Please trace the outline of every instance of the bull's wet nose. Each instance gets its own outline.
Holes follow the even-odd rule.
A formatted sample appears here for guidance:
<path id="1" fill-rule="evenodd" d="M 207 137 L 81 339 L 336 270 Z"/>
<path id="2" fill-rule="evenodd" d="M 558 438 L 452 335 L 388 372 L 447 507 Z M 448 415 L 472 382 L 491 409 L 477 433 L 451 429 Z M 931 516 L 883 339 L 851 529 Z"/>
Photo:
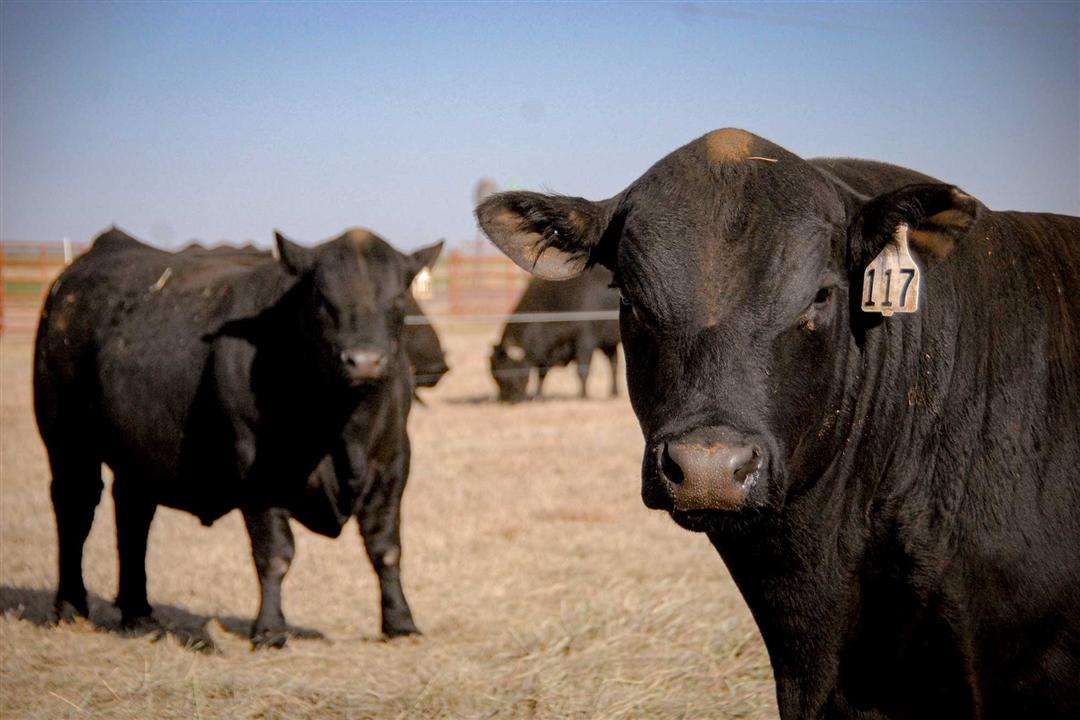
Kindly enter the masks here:
<path id="1" fill-rule="evenodd" d="M 660 453 L 661 472 L 667 484 L 676 510 L 734 510 L 742 505 L 754 481 L 754 475 L 761 466 L 762 454 L 760 448 L 752 445 L 713 441 L 709 442 L 691 437 L 665 444 Z"/>
<path id="2" fill-rule="evenodd" d="M 341 352 L 341 359 L 351 377 L 355 380 L 374 380 L 383 377 L 386 367 L 386 354 L 380 350 L 370 349 L 354 349 Z"/>

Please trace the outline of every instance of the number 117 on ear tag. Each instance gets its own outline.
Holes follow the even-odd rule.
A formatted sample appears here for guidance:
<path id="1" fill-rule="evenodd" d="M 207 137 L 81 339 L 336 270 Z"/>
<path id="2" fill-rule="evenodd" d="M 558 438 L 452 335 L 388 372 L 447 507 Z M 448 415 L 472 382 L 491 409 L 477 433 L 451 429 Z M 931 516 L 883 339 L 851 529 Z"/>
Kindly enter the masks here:
<path id="1" fill-rule="evenodd" d="M 902 224 L 896 229 L 893 242 L 888 243 L 874 259 L 868 264 L 864 273 L 861 305 L 863 312 L 878 312 L 885 316 L 895 313 L 909 313 L 917 311 L 919 306 L 920 271 L 908 248 L 908 225 Z"/>

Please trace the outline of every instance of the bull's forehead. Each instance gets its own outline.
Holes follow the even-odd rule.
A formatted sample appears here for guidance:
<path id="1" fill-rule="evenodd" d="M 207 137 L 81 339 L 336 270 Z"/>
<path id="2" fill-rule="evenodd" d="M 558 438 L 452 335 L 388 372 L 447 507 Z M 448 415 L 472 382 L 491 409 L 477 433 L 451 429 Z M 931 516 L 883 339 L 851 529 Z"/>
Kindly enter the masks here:
<path id="1" fill-rule="evenodd" d="M 358 295 L 366 300 L 375 301 L 400 294 L 405 289 L 403 280 L 404 264 L 402 256 L 387 242 L 371 231 L 360 228 L 354 228 L 347 231 L 329 244 L 329 256 L 323 264 L 323 277 L 324 281 L 351 295 Z"/>
<path id="2" fill-rule="evenodd" d="M 692 321 L 694 325 L 714 325 L 736 310 L 768 313 L 786 302 L 785 290 L 814 283 L 823 272 L 831 254 L 830 238 L 842 221 L 843 206 L 832 187 L 806 162 L 775 144 L 741 130 L 718 130 L 682 147 L 657 163 L 623 193 L 619 210 L 623 225 L 619 253 L 620 280 L 633 291 L 637 291 L 661 319 Z"/>
<path id="3" fill-rule="evenodd" d="M 389 243 L 371 231 L 361 228 L 354 228 L 345 232 L 341 238 L 354 251 L 359 262 L 375 268 L 388 268 L 394 270 L 400 270 L 402 263 L 400 255 Z"/>

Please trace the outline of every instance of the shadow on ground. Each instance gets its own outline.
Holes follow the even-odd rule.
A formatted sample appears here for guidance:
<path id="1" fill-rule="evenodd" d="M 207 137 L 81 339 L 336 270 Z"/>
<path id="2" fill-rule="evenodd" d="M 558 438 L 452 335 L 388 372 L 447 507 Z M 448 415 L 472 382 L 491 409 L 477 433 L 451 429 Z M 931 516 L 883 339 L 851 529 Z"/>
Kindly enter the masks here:
<path id="1" fill-rule="evenodd" d="M 218 617 L 196 614 L 176 606 L 160 604 L 155 605 L 153 613 L 154 622 L 134 629 L 122 627 L 120 613 L 109 600 L 92 593 L 89 596 L 90 616 L 89 621 L 98 630 L 130 637 L 153 635 L 158 639 L 170 635 L 184 647 L 197 652 L 216 653 L 218 649 L 208 630 L 208 623 L 214 619 L 230 634 L 247 639 L 253 619 L 230 616 Z M 53 607 L 54 590 L 14 587 L 0 585 L 0 614 L 13 616 L 42 627 L 56 625 L 56 616 Z M 326 640 L 325 636 L 318 630 L 288 625 L 289 637 L 307 640 Z"/>
<path id="2" fill-rule="evenodd" d="M 547 393 L 539 398 L 531 396 L 523 400 L 512 403 L 502 403 L 494 393 L 488 393 L 441 398 L 436 402 L 451 405 L 497 405 L 502 404 L 508 407 L 516 405 L 526 405 L 530 403 L 542 403 L 554 401 L 577 401 L 586 402 L 595 401 L 600 402 L 619 399 L 618 397 L 600 396 L 591 396 L 583 398 L 578 394 L 573 392 L 561 393 Z"/>

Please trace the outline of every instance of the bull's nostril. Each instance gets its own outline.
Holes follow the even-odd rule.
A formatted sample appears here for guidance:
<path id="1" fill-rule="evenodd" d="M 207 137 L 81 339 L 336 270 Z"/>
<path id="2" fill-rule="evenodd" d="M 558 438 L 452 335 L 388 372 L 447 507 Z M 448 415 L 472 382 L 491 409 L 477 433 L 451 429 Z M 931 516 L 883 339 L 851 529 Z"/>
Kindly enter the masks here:
<path id="1" fill-rule="evenodd" d="M 667 443 L 662 446 L 660 462 L 661 470 L 666 479 L 673 484 L 677 485 L 682 483 L 684 479 L 683 470 L 674 459 L 670 456 Z"/>
<path id="2" fill-rule="evenodd" d="M 760 468 L 762 457 L 762 450 L 754 445 L 749 459 L 734 472 L 733 479 L 738 483 L 744 483 L 747 479 L 750 476 Z"/>

